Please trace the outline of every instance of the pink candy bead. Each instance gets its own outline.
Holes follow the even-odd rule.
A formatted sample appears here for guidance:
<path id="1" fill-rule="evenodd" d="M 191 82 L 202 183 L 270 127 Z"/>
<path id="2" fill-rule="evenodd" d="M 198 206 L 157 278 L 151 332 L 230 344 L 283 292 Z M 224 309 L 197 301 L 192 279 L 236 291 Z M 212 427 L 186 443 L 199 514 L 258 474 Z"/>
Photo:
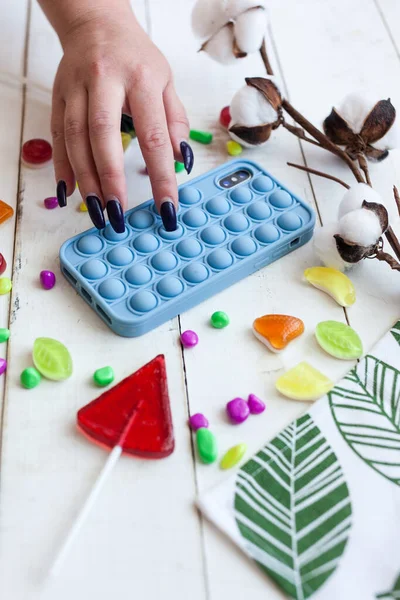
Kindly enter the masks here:
<path id="1" fill-rule="evenodd" d="M 190 428 L 194 431 L 196 431 L 201 428 L 208 428 L 209 424 L 209 423 L 207 419 L 204 415 L 200 413 L 195 413 L 197 414 L 192 415 L 189 420 L 189 424 Z"/>
<path id="2" fill-rule="evenodd" d="M 5 359 L 0 358 L 0 375 L 1 375 L 5 372 L 7 367 L 7 363 Z"/>
<path id="3" fill-rule="evenodd" d="M 57 197 L 49 197 L 44 199 L 44 204 L 46 208 L 50 210 L 55 208 L 58 207 L 58 202 Z"/>
<path id="4" fill-rule="evenodd" d="M 53 288 L 56 282 L 56 277 L 54 273 L 50 271 L 46 270 L 40 272 L 40 280 L 41 284 L 44 289 L 49 290 Z"/>
<path id="5" fill-rule="evenodd" d="M 250 413 L 255 415 L 260 414 L 264 411 L 266 407 L 264 402 L 256 396 L 254 394 L 250 394 L 248 398 L 248 404 L 250 412 Z"/>
<path id="6" fill-rule="evenodd" d="M 227 403 L 226 407 L 227 413 L 231 421 L 235 424 L 239 424 L 245 421 L 248 417 L 250 413 L 250 409 L 248 403 L 244 399 L 240 398 L 236 398 Z"/>
<path id="7" fill-rule="evenodd" d="M 197 345 L 199 340 L 198 336 L 194 331 L 190 330 L 187 330 L 181 334 L 180 339 L 182 344 L 185 348 L 189 348 L 193 347 Z"/>

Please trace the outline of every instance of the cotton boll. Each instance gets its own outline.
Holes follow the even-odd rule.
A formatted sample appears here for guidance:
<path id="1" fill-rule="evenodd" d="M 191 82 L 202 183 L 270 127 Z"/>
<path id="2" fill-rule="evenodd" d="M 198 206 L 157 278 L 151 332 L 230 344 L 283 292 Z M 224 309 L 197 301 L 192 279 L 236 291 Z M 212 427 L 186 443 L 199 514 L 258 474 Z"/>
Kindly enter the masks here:
<path id="1" fill-rule="evenodd" d="M 267 24 L 265 10 L 261 8 L 249 10 L 241 14 L 237 19 L 234 26 L 234 33 L 237 45 L 240 50 L 248 54 L 254 53 L 260 49 L 264 38 Z"/>
<path id="2" fill-rule="evenodd" d="M 234 35 L 232 26 L 225 26 L 208 41 L 202 48 L 211 58 L 220 63 L 226 65 L 234 63 L 237 59 L 233 53 Z"/>
<path id="3" fill-rule="evenodd" d="M 317 256 L 326 267 L 330 267 L 341 271 L 343 271 L 352 266 L 342 259 L 338 251 L 335 238 L 333 236 L 338 233 L 339 225 L 336 221 L 321 228 L 316 230 L 313 239 L 314 249 Z"/>
<path id="4" fill-rule="evenodd" d="M 339 206 L 338 217 L 340 219 L 346 214 L 350 212 L 362 208 L 363 201 L 374 203 L 383 204 L 383 199 L 375 190 L 365 183 L 357 183 L 346 191 Z"/>
<path id="5" fill-rule="evenodd" d="M 230 127 L 235 124 L 249 127 L 253 127 L 269 123 L 274 123 L 277 119 L 277 113 L 271 105 L 261 93 L 255 88 L 246 84 L 235 94 L 230 105 L 231 120 Z"/>
<path id="6" fill-rule="evenodd" d="M 234 21 L 243 13 L 249 10 L 260 6 L 265 8 L 265 0 L 197 0 L 192 12 L 192 30 L 197 37 L 203 40 L 208 39 L 216 33 L 225 25 L 230 21 Z"/>
<path id="7" fill-rule="evenodd" d="M 379 140 L 373 143 L 374 147 L 380 150 L 391 150 L 396 148 L 400 148 L 400 124 L 397 117 L 395 121 L 386 134 Z"/>
<path id="8" fill-rule="evenodd" d="M 252 148 L 254 149 L 255 147 L 259 148 L 264 145 L 270 140 L 268 139 L 262 142 L 257 142 L 257 144 L 254 144 L 250 143 L 236 135 L 234 132 L 228 130 L 228 133 L 232 140 L 236 141 L 238 143 L 242 146 L 246 148 Z"/>
<path id="9" fill-rule="evenodd" d="M 373 211 L 365 209 L 358 209 L 344 215 L 339 221 L 339 230 L 336 232 L 345 240 L 361 246 L 370 246 L 376 244 L 382 233 L 382 227 L 378 218 Z"/>
<path id="10" fill-rule="evenodd" d="M 337 111 L 341 117 L 345 120 L 354 133 L 358 133 L 360 132 L 367 117 L 378 101 L 376 97 L 372 98 L 371 94 L 354 92 L 347 95 L 343 100 Z"/>

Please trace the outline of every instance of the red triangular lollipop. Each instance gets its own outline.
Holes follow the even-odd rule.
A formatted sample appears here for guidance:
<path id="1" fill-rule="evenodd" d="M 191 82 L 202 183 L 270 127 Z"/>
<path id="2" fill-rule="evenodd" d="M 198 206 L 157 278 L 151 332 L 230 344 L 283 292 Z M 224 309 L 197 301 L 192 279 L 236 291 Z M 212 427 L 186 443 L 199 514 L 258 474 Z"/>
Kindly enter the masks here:
<path id="1" fill-rule="evenodd" d="M 78 427 L 93 440 L 112 449 L 117 445 L 121 446 L 124 452 L 151 458 L 161 458 L 170 455 L 174 449 L 174 440 L 164 356 L 160 354 L 150 362 L 90 403 L 78 411 L 77 416 Z"/>

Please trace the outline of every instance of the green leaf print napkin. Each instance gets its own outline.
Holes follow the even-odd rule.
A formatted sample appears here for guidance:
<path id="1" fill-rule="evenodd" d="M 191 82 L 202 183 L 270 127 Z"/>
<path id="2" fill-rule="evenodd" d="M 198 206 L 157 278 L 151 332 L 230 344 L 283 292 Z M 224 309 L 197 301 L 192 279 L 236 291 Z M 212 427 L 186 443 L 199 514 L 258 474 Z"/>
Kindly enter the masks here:
<path id="1" fill-rule="evenodd" d="M 222 530 L 270 576 L 291 599 L 351 600 L 400 599 L 400 320 L 376 346 L 329 394 L 314 405 L 308 413 L 294 421 L 247 462 L 235 475 L 200 498 L 199 505 L 204 514 Z"/>

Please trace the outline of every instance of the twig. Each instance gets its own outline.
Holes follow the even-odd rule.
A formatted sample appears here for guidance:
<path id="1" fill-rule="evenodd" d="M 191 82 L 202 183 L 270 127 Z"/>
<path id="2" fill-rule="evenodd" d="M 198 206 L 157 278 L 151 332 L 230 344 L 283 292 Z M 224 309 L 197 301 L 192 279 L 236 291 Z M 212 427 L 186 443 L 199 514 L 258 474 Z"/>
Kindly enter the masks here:
<path id="1" fill-rule="evenodd" d="M 385 236 L 387 240 L 392 248 L 398 260 L 400 261 L 400 243 L 391 226 L 389 226 L 389 227 L 385 233 Z"/>
<path id="2" fill-rule="evenodd" d="M 365 176 L 366 181 L 369 186 L 372 187 L 371 179 L 370 178 L 369 169 L 367 161 L 364 154 L 359 154 L 358 157 L 358 161 L 359 165 Z"/>
<path id="3" fill-rule="evenodd" d="M 389 254 L 379 249 L 373 258 L 375 258 L 380 261 L 385 262 L 394 270 L 400 271 L 400 263 L 399 263 Z"/>
<path id="4" fill-rule="evenodd" d="M 260 49 L 260 54 L 267 73 L 268 75 L 272 76 L 274 75 L 269 59 L 266 48 L 266 43 L 264 38 L 263 41 L 262 45 Z"/>
<path id="5" fill-rule="evenodd" d="M 288 162 L 287 161 L 287 165 L 298 169 L 318 176 L 334 181 L 340 184 L 347 189 L 351 188 L 350 187 L 349 185 L 340 179 L 336 177 L 326 173 L 304 166 Z"/>
<path id="6" fill-rule="evenodd" d="M 300 139 L 310 143 L 317 146 L 321 147 L 321 144 L 317 141 L 313 139 L 306 136 L 305 132 L 302 128 L 294 126 L 288 123 L 284 120 L 282 122 L 282 126 L 288 130 L 291 133 Z"/>
<path id="7" fill-rule="evenodd" d="M 396 203 L 399 214 L 400 216 L 400 196 L 397 188 L 394 184 L 393 188 L 394 196 Z"/>

